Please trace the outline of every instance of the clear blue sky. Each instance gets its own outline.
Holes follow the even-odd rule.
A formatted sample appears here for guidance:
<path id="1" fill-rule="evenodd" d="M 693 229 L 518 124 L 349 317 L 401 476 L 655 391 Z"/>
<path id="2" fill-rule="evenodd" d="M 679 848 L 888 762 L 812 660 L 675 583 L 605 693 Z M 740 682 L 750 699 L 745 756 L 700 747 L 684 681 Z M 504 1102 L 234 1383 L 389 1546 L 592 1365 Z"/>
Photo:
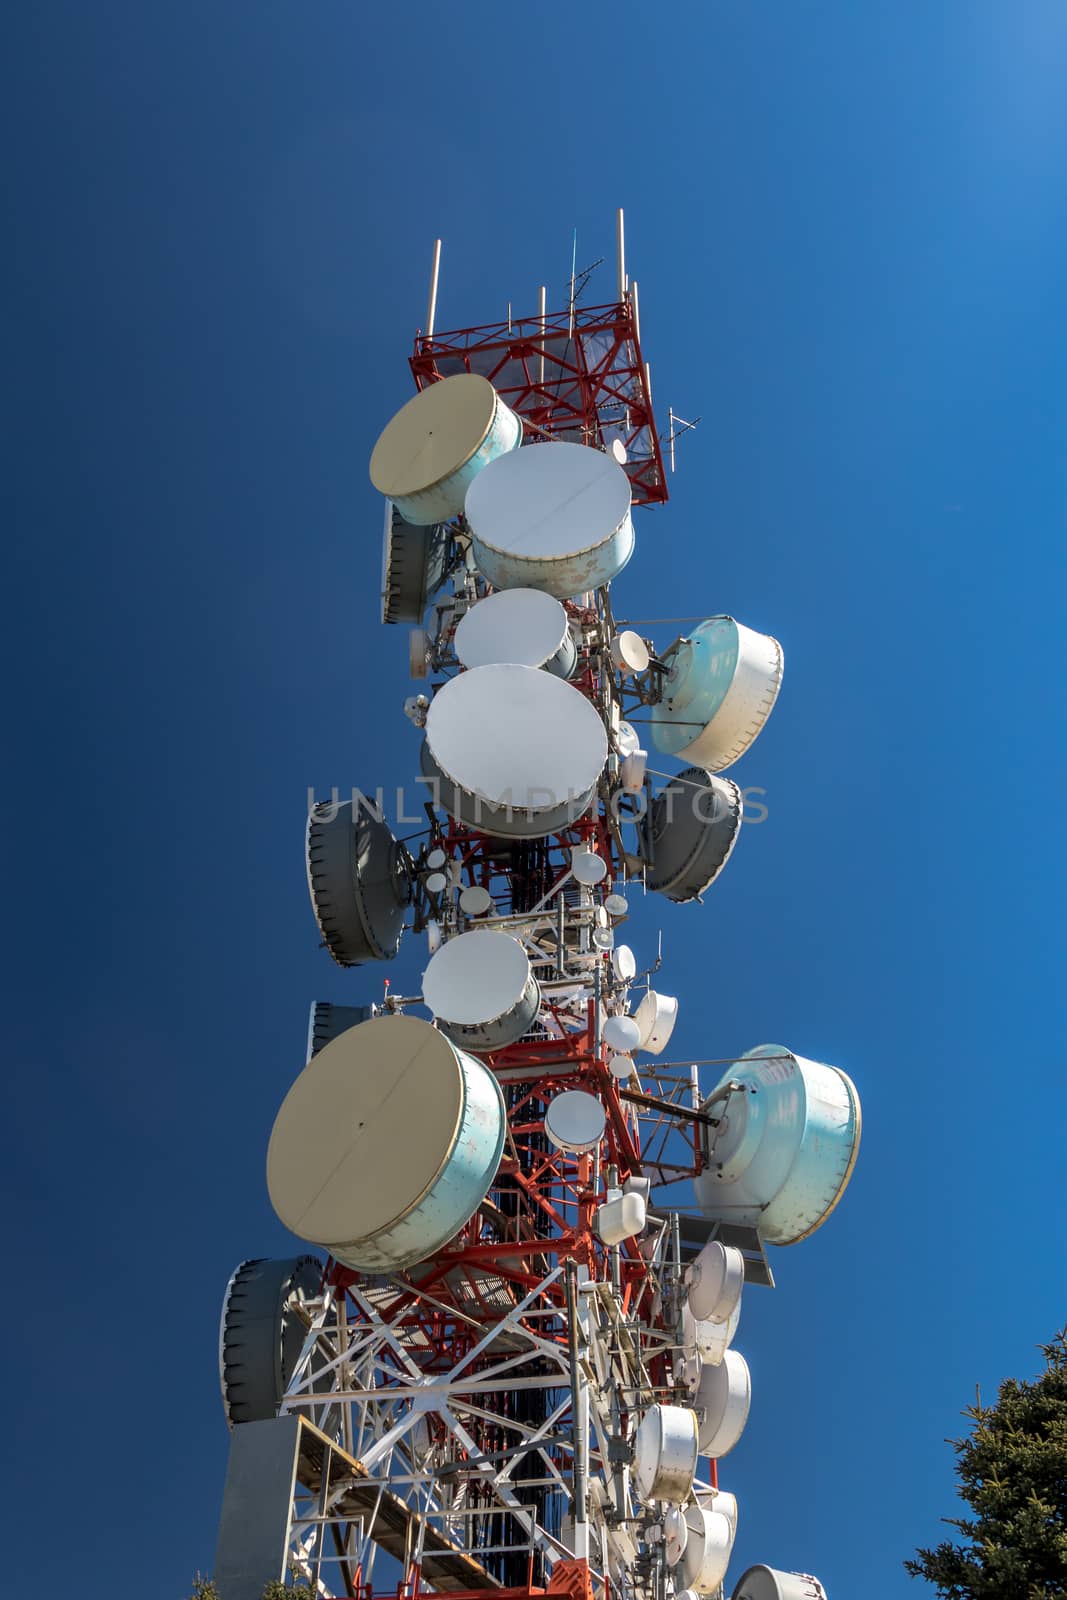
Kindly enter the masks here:
<path id="1" fill-rule="evenodd" d="M 722 1476 L 742 1499 L 738 1557 L 817 1571 L 835 1600 L 916 1595 L 899 1562 L 953 1510 L 950 1436 L 975 1386 L 1030 1371 L 1065 1313 L 1062 1016 L 1062 610 L 1067 420 L 1067 14 L 1058 0 L 703 0 L 522 10 L 479 0 L 377 7 L 341 0 L 34 0 L 9 16 L 3 147 L 13 229 L 2 257 L 7 331 L 7 931 L 5 1432 L 13 1523 L 3 1582 L 96 1600 L 178 1600 L 212 1556 L 227 1445 L 216 1381 L 216 1307 L 233 1264 L 289 1247 L 264 1193 L 264 1149 L 277 1104 L 301 1063 L 308 1001 L 374 999 L 383 970 L 343 975 L 316 948 L 301 859 L 306 786 L 397 783 L 413 770 L 417 738 L 402 716 L 407 639 L 377 626 L 379 505 L 365 468 L 377 430 L 410 391 L 404 358 L 423 312 L 431 240 L 445 238 L 439 327 L 534 310 L 541 281 L 563 290 L 575 224 L 580 263 L 612 252 L 614 207 L 623 203 L 657 400 L 704 421 L 682 447 L 670 506 L 638 514 L 638 554 L 616 588 L 617 609 L 641 616 L 728 612 L 783 639 L 788 670 L 777 712 L 739 774 L 768 789 L 769 820 L 750 829 L 703 910 L 648 904 L 634 921 L 641 955 L 665 932 L 664 987 L 683 997 L 677 1053 L 720 1057 L 772 1039 L 847 1067 L 864 1097 L 865 1140 L 851 1192 L 822 1234 L 775 1257 L 779 1289 L 749 1296 L 738 1342 L 755 1374 L 752 1422 Z M 409 940 L 397 979 L 422 965 Z"/>

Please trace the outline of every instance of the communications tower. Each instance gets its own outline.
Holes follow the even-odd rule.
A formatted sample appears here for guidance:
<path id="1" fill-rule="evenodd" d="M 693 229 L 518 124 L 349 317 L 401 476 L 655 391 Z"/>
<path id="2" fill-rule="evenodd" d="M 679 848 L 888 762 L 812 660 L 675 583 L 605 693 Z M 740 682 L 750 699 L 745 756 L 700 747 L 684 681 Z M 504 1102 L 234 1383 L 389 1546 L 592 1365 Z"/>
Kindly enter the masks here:
<path id="1" fill-rule="evenodd" d="M 633 512 L 667 500 L 667 482 L 640 333 L 637 285 L 627 277 L 619 212 L 616 298 L 587 308 L 572 288 L 566 308 L 479 327 L 436 332 L 437 243 L 427 320 L 409 360 L 416 391 L 373 446 L 369 475 L 384 500 L 382 623 L 410 628 L 412 746 L 424 786 L 425 834 L 405 845 L 393 832 L 380 791 L 313 805 L 306 833 L 308 887 L 323 946 L 342 968 L 392 960 L 406 934 L 426 949 L 419 993 L 312 1006 L 306 1063 L 276 1115 L 266 1171 L 274 1209 L 310 1253 L 242 1263 L 226 1288 L 220 1339 L 221 1386 L 232 1436 L 215 1574 L 222 1600 L 259 1600 L 267 1581 L 290 1575 L 324 1597 L 566 1594 L 574 1600 L 666 1600 L 722 1597 L 739 1511 L 718 1470 L 749 1415 L 750 1372 L 735 1342 L 745 1287 L 774 1287 L 766 1246 L 797 1243 L 824 1222 L 846 1188 L 858 1151 L 861 1108 L 846 1073 L 770 1043 L 724 1063 L 710 1083 L 667 1050 L 680 1005 L 623 940 L 633 897 L 651 893 L 694 909 L 728 862 L 741 830 L 742 794 L 726 773 L 758 736 L 778 697 L 784 658 L 776 640 L 715 614 L 665 646 L 615 623 L 611 584 L 641 548 Z M 818 1579 L 758 1565 L 737 1578 L 733 1600 L 826 1600 Z M 646 744 L 678 767 L 666 782 L 650 772 Z M 686 1210 L 656 1200 L 679 1182 L 692 1185 Z"/>

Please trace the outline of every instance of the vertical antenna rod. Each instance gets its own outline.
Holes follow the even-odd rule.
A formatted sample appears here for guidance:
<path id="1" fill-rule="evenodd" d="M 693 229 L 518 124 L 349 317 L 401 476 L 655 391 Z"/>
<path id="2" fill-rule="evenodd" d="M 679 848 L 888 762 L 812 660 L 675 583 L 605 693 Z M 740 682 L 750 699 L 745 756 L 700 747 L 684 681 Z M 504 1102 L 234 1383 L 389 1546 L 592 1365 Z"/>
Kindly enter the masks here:
<path id="1" fill-rule="evenodd" d="M 617 254 L 618 288 L 617 298 L 620 303 L 625 299 L 627 284 L 626 280 L 625 263 L 624 213 L 621 207 L 617 211 Z"/>
<path id="2" fill-rule="evenodd" d="M 432 337 L 434 330 L 442 240 L 437 238 L 434 247 L 426 321 L 426 338 Z"/>
<path id="3" fill-rule="evenodd" d="M 544 344 L 546 333 L 546 327 L 547 291 L 546 286 L 541 286 L 539 294 L 539 317 L 541 329 L 541 350 L 539 376 L 539 383 L 543 386 L 545 377 L 545 363 Z"/>

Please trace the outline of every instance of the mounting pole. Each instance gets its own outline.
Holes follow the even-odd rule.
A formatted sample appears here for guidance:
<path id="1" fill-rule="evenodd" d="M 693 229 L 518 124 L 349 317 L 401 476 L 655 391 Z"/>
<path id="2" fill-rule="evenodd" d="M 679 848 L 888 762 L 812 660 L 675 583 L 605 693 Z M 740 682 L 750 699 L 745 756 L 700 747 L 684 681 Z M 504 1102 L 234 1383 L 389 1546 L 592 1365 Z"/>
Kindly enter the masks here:
<path id="1" fill-rule="evenodd" d="M 541 351 L 539 373 L 539 383 L 543 386 L 545 377 L 545 363 L 544 344 L 546 333 L 547 318 L 546 314 L 547 306 L 547 290 L 545 286 L 541 286 L 539 293 L 539 317 L 541 329 Z"/>
<path id="2" fill-rule="evenodd" d="M 620 303 L 625 300 L 627 285 L 625 263 L 624 211 L 620 207 L 617 211 L 617 255 L 618 289 L 617 298 Z"/>
<path id="3" fill-rule="evenodd" d="M 674 430 L 674 417 L 673 408 L 669 406 L 669 423 L 668 440 L 670 469 L 673 475 L 675 469 Z"/>
<path id="4" fill-rule="evenodd" d="M 589 1550 L 588 1507 L 588 1392 L 579 1359 L 579 1332 L 577 1263 L 571 1258 L 566 1265 L 566 1296 L 567 1302 L 572 1414 L 572 1474 L 573 1512 L 575 1527 L 575 1557 L 588 1560 Z"/>
<path id="5" fill-rule="evenodd" d="M 577 231 L 575 226 L 573 237 L 572 250 L 572 269 L 570 279 L 569 314 L 568 332 L 570 339 L 574 337 L 575 300 Z"/>
<path id="6" fill-rule="evenodd" d="M 441 239 L 436 239 L 434 247 L 426 321 L 426 337 L 431 338 L 434 332 L 440 261 L 442 243 Z"/>

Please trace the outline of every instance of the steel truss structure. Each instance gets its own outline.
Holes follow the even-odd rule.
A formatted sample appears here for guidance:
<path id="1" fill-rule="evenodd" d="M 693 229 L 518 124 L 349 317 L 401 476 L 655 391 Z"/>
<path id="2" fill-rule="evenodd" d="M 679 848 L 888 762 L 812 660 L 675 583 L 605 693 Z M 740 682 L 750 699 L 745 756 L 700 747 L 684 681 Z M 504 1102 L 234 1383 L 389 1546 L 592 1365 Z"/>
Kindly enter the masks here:
<path id="1" fill-rule="evenodd" d="M 508 406 L 522 416 L 529 430 L 606 449 L 617 439 L 625 448 L 634 506 L 658 504 L 669 498 L 663 456 L 654 420 L 649 369 L 642 356 L 637 313 L 632 295 L 615 304 L 583 307 L 448 332 L 417 335 L 410 365 L 418 388 L 463 371 L 478 373 L 489 379 Z"/>
<path id="2" fill-rule="evenodd" d="M 662 1588 L 655 1549 L 642 1555 L 639 1531 L 651 1518 L 633 1494 L 626 1420 L 652 1402 L 684 1394 L 679 1362 L 684 1265 L 676 1230 L 664 1219 L 644 1246 L 640 1267 L 612 1251 L 600 1278 L 576 1260 L 566 1234 L 545 1243 L 544 1256 L 566 1255 L 526 1287 L 528 1254 L 458 1248 L 428 1271 L 369 1281 L 333 1265 L 319 1301 L 310 1303 L 308 1337 L 281 1410 L 312 1422 L 324 1438 L 338 1439 L 349 1467 L 295 1495 L 290 1533 L 292 1568 L 324 1593 L 357 1595 L 371 1583 L 379 1548 L 392 1546 L 403 1562 L 402 1588 L 412 1592 L 423 1583 L 450 1591 L 449 1551 L 477 1564 L 483 1584 L 534 1592 L 548 1585 L 558 1564 L 587 1559 L 593 1592 L 652 1595 Z M 396 1551 L 396 1507 L 409 1509 L 403 1552 Z M 564 1175 L 564 1184 L 581 1196 L 588 1171 Z M 352 1501 L 354 1473 L 374 1483 Z M 697 1494 L 715 1495 L 715 1476 L 696 1485 Z"/>

